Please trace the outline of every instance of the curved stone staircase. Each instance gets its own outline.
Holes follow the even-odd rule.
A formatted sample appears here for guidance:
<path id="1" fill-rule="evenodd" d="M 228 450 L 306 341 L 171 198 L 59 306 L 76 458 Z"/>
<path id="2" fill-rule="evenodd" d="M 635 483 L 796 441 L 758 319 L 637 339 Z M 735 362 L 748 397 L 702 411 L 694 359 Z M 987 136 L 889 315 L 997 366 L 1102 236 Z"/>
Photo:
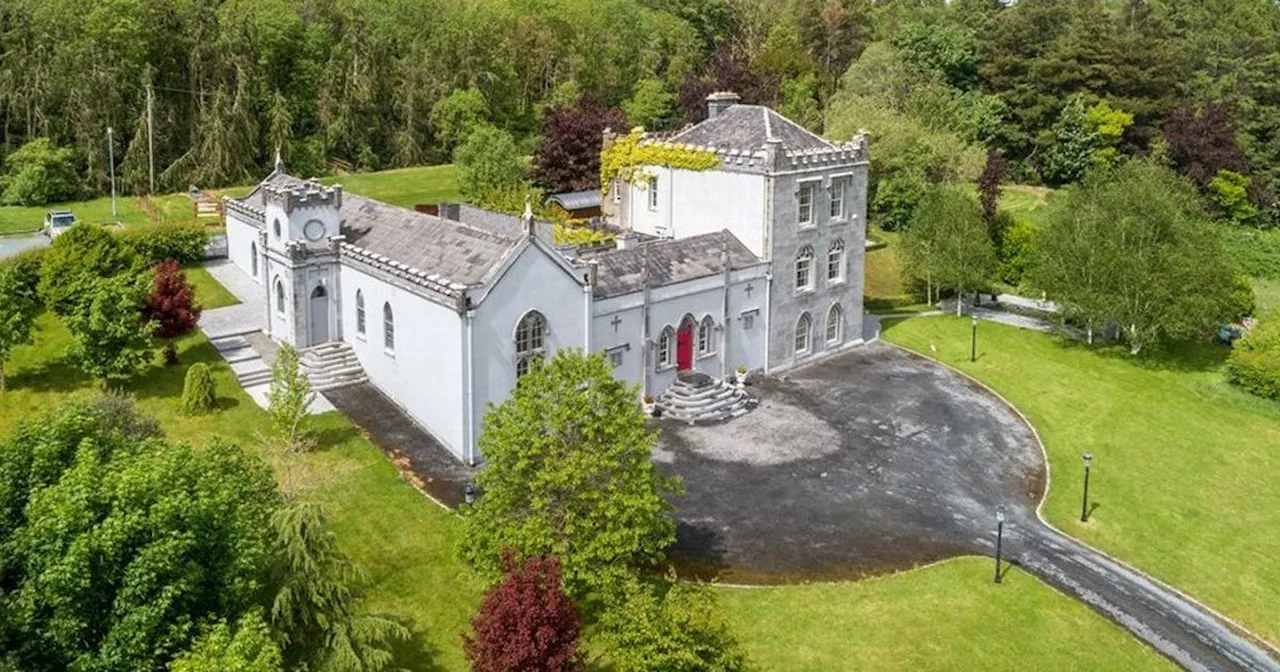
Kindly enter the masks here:
<path id="1" fill-rule="evenodd" d="M 365 382 L 367 377 L 361 366 L 355 353 L 347 343 L 334 341 L 299 350 L 300 365 L 315 391 L 321 392 Z"/>
<path id="2" fill-rule="evenodd" d="M 656 405 L 662 412 L 662 417 L 691 424 L 711 424 L 725 421 L 742 415 L 754 408 L 757 402 L 737 386 L 701 373 L 680 373 L 676 381 L 656 399 Z"/>

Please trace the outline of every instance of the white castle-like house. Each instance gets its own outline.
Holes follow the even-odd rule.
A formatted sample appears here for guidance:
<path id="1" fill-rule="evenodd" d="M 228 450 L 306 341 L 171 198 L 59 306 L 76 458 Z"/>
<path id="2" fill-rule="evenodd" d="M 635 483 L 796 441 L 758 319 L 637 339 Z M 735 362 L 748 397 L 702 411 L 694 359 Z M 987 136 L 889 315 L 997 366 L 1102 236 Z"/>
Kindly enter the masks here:
<path id="1" fill-rule="evenodd" d="M 519 218 L 458 204 L 441 204 L 437 216 L 393 206 L 287 175 L 281 162 L 247 197 L 225 200 L 229 258 L 266 292 L 265 333 L 311 354 L 310 362 L 341 361 L 360 373 L 321 378 L 318 388 L 368 380 L 466 464 L 478 464 L 477 440 L 487 403 L 502 403 L 532 362 L 567 347 L 606 353 L 618 377 L 635 384 L 678 418 L 718 420 L 741 408 L 741 392 L 724 383 L 739 368 L 775 372 L 861 343 L 867 165 L 866 135 L 838 144 L 822 139 L 765 107 L 737 104 L 734 94 L 718 93 L 708 98 L 708 119 L 671 137 L 641 140 L 713 151 L 720 163 L 704 171 L 645 165 L 631 181 L 616 180 L 603 200 L 606 219 L 624 232 L 608 250 L 555 248 L 551 226 L 527 215 Z"/>

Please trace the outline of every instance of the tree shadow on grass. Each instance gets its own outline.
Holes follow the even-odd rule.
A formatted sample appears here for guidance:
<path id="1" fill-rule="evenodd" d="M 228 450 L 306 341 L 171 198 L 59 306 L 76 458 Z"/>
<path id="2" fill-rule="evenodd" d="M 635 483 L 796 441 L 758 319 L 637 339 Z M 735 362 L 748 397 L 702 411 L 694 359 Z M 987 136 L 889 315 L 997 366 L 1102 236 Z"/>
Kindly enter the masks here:
<path id="1" fill-rule="evenodd" d="M 317 428 L 312 427 L 309 436 L 314 442 L 314 450 L 328 450 L 343 444 L 359 436 L 359 432 L 355 427 L 348 423 L 337 425 L 330 423 L 325 423 L 328 425 Z"/>
<path id="2" fill-rule="evenodd" d="M 1131 354 L 1128 346 L 1111 344 L 1103 345 L 1090 345 L 1082 341 L 1060 338 L 1057 344 L 1064 350 L 1085 351 L 1096 357 L 1152 371 L 1187 372 L 1203 372 L 1216 370 L 1224 365 L 1230 352 L 1229 347 L 1214 342 L 1185 342 L 1145 348 L 1136 355 Z"/>
<path id="3" fill-rule="evenodd" d="M 409 630 L 410 634 L 409 640 L 392 645 L 392 653 L 397 667 L 415 672 L 444 672 L 445 668 L 438 662 L 439 652 L 433 644 L 427 639 L 426 632 L 409 619 L 391 615 L 390 619 L 395 621 Z"/>
<path id="4" fill-rule="evenodd" d="M 25 367 L 18 372 L 7 377 L 6 387 L 14 390 L 21 389 L 35 392 L 70 393 L 83 388 L 88 385 L 94 385 L 92 381 L 73 364 L 65 354 L 54 359 L 46 360 L 37 365 Z"/>

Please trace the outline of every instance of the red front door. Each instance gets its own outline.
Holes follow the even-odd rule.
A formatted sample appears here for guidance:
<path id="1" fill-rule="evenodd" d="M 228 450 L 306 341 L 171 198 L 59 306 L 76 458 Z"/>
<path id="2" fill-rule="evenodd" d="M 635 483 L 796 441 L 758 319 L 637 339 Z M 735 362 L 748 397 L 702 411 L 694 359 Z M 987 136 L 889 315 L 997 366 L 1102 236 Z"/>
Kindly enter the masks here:
<path id="1" fill-rule="evenodd" d="M 691 324 L 685 323 L 681 327 L 677 333 L 677 351 L 676 355 L 677 365 L 677 370 L 682 371 L 692 368 L 693 360 L 693 328 Z"/>

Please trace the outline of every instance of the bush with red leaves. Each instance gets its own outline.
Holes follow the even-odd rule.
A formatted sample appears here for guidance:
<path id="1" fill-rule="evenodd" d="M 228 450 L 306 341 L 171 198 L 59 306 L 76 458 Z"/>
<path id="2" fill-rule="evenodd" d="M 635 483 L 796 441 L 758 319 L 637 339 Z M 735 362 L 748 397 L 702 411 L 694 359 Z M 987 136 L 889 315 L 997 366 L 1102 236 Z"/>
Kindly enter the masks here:
<path id="1" fill-rule="evenodd" d="M 519 565 L 510 551 L 504 556 L 505 576 L 501 582 L 488 591 L 473 622 L 474 636 L 464 636 L 464 648 L 473 672 L 505 672 L 514 670 L 543 672 L 578 671 L 584 666 L 578 648 L 581 621 L 576 605 L 562 588 L 559 561 L 553 557 L 535 557 Z"/>
<path id="2" fill-rule="evenodd" d="M 600 156 L 603 130 L 610 128 L 621 134 L 628 130 L 625 116 L 619 108 L 607 106 L 588 93 L 572 104 L 554 106 L 547 111 L 541 125 L 540 135 L 533 159 L 532 177 L 537 184 L 551 193 L 586 190 L 599 187 Z"/>
<path id="3" fill-rule="evenodd" d="M 195 301 L 195 289 L 188 281 L 178 262 L 170 260 L 162 262 L 156 266 L 152 292 L 144 309 L 145 318 L 157 324 L 154 334 L 157 338 L 171 339 L 165 350 L 166 362 L 176 363 L 176 350 L 171 340 L 188 333 L 195 327 L 203 310 Z"/>

